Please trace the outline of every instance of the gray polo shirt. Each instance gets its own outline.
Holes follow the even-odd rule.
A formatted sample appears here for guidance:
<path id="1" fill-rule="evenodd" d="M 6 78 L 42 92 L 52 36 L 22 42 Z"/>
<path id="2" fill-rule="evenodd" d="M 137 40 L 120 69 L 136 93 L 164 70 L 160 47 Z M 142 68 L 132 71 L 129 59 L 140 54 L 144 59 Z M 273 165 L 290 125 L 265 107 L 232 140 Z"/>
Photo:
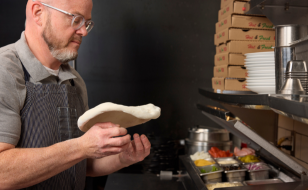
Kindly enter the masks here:
<path id="1" fill-rule="evenodd" d="M 29 73 L 30 75 L 30 82 L 37 84 L 44 84 L 48 83 L 57 84 L 70 84 L 69 80 L 73 79 L 78 92 L 80 93 L 84 103 L 85 110 L 88 110 L 88 103 L 87 92 L 85 83 L 77 71 L 72 68 L 68 65 L 61 65 L 58 77 L 50 74 L 34 55 L 31 51 L 27 43 L 24 32 L 23 32 L 20 40 L 13 44 L 0 48 L 0 142 L 12 144 L 16 146 L 19 140 L 21 131 L 21 121 L 20 112 L 24 105 L 26 97 L 26 91 L 24 75 L 21 62 Z"/>

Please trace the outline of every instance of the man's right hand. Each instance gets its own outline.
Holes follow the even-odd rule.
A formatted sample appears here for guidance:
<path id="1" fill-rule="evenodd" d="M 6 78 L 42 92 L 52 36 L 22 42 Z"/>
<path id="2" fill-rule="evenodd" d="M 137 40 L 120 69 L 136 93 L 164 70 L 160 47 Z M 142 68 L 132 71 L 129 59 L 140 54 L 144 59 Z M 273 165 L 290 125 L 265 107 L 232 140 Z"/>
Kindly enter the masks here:
<path id="1" fill-rule="evenodd" d="M 87 158 L 97 159 L 112 155 L 118 154 L 127 148 L 127 147 L 131 141 L 131 136 L 127 132 L 126 128 L 120 128 L 120 126 L 112 123 L 97 123 L 91 128 L 82 136 L 78 140 L 78 146 L 82 146 L 85 154 Z"/>

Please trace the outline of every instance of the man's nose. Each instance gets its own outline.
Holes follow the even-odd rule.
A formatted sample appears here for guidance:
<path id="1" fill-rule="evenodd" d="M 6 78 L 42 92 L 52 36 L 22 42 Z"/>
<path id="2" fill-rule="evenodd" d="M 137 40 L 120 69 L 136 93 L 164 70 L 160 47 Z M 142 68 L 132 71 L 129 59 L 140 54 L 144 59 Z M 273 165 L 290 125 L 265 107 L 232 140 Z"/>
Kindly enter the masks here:
<path id="1" fill-rule="evenodd" d="M 88 32 L 87 32 L 85 24 L 81 27 L 81 28 L 76 31 L 76 33 L 82 36 L 87 36 L 88 34 Z"/>

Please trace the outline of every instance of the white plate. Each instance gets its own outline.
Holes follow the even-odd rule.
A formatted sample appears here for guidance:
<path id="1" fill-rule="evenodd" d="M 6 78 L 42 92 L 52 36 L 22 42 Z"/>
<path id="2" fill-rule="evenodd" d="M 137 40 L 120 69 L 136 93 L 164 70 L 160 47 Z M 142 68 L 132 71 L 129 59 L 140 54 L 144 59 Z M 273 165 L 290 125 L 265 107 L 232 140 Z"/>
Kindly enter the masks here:
<path id="1" fill-rule="evenodd" d="M 269 73 L 270 74 L 274 74 L 275 76 L 275 70 L 273 69 L 274 70 L 267 69 L 269 70 L 257 70 L 259 69 L 252 70 L 248 70 L 250 69 L 247 70 L 248 74 L 255 74 L 260 73 L 260 74 L 264 73 L 265 74 Z"/>
<path id="2" fill-rule="evenodd" d="M 271 77 L 274 75 L 272 73 L 260 74 L 249 74 L 248 72 L 248 77 Z"/>
<path id="3" fill-rule="evenodd" d="M 275 83 L 255 83 L 247 82 L 247 86 L 275 86 Z"/>
<path id="4" fill-rule="evenodd" d="M 275 62 L 245 62 L 245 65 L 250 66 L 248 65 L 255 66 L 275 66 Z"/>
<path id="5" fill-rule="evenodd" d="M 275 67 L 247 67 L 245 68 L 249 71 L 260 71 L 264 70 L 275 71 Z"/>
<path id="6" fill-rule="evenodd" d="M 253 61 L 245 61 L 245 65 L 246 63 L 259 64 L 265 64 L 263 63 L 267 64 L 265 63 L 271 63 L 271 64 L 275 63 L 275 60 L 257 60 L 259 61 L 255 60 Z"/>
<path id="7" fill-rule="evenodd" d="M 244 59 L 246 63 L 247 62 L 253 62 L 268 61 L 275 61 L 275 60 L 274 56 L 273 58 L 248 58 Z"/>
<path id="8" fill-rule="evenodd" d="M 264 55 L 262 56 L 268 56 L 273 55 L 274 57 L 274 51 L 269 51 L 265 52 L 262 52 L 248 53 L 245 54 L 246 58 L 247 56 L 252 57 Z"/>
<path id="9" fill-rule="evenodd" d="M 275 69 L 275 66 L 273 65 L 266 65 L 264 66 L 260 65 L 262 66 L 256 65 L 251 66 L 253 65 L 246 65 L 244 66 L 248 69 Z"/>
<path id="10" fill-rule="evenodd" d="M 257 80 L 250 79 L 246 79 L 247 83 L 264 83 L 275 84 L 275 79 L 255 79 Z"/>
<path id="11" fill-rule="evenodd" d="M 251 77 L 246 77 L 246 80 L 276 80 L 275 76 L 273 74 L 272 76 L 266 77 L 258 76 L 254 77 L 250 76 Z"/>
<path id="12" fill-rule="evenodd" d="M 274 53 L 273 55 L 260 55 L 250 56 L 246 56 L 246 59 L 258 59 L 262 58 L 267 59 L 276 59 L 274 57 Z"/>
<path id="13" fill-rule="evenodd" d="M 246 87 L 251 90 L 260 94 L 275 94 L 275 86 L 249 86 L 247 85 Z"/>

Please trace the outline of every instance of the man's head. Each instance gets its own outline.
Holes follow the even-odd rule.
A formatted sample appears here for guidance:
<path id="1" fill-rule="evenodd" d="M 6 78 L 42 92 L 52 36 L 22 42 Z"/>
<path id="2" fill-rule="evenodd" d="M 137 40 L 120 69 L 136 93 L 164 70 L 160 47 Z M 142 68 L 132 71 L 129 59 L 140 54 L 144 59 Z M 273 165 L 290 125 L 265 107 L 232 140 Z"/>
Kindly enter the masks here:
<path id="1" fill-rule="evenodd" d="M 82 41 L 82 37 L 88 34 L 85 24 L 80 28 L 76 30 L 76 28 L 72 27 L 72 21 L 74 16 L 69 15 L 49 7 L 51 6 L 75 15 L 80 15 L 84 17 L 86 21 L 91 19 L 92 4 L 92 0 L 43 0 L 38 1 L 34 0 L 29 0 L 27 8 L 27 15 L 26 30 L 30 28 L 31 31 L 35 30 L 34 32 L 39 35 L 36 38 L 46 44 L 52 56 L 61 62 L 64 63 L 77 58 L 78 52 L 79 47 Z"/>

